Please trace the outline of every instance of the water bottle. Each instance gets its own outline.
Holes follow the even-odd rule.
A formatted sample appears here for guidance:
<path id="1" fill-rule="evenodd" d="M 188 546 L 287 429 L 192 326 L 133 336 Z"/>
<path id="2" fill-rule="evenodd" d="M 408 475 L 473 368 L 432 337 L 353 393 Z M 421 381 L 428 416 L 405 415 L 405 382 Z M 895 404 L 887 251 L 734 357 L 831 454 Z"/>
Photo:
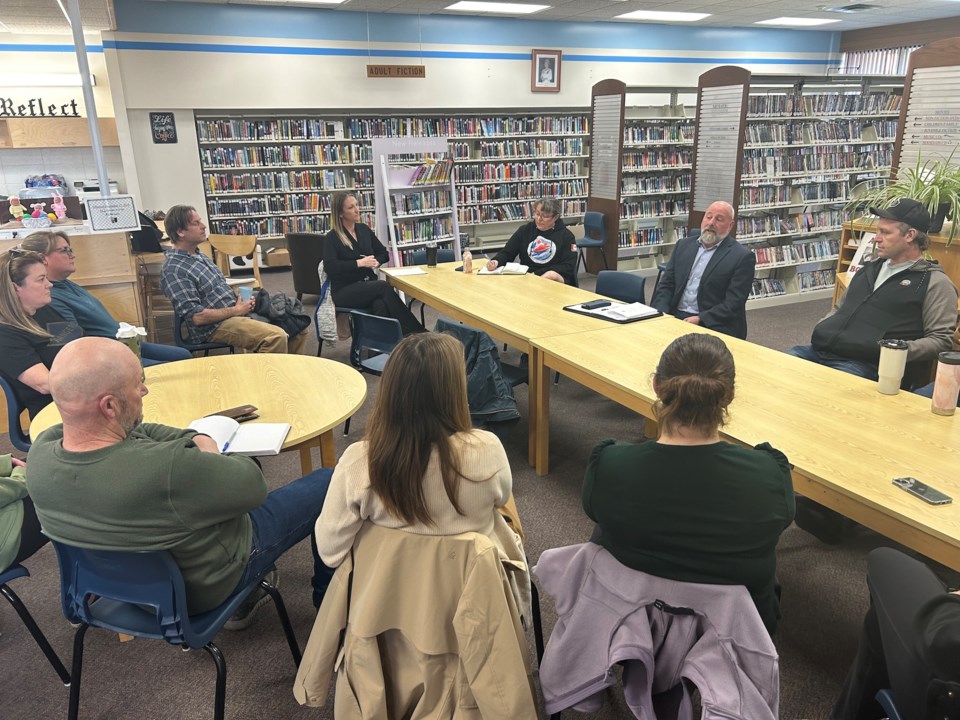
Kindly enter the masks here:
<path id="1" fill-rule="evenodd" d="M 955 414 L 960 388 L 960 352 L 941 352 L 938 357 L 939 361 L 937 368 L 931 408 L 934 414 L 949 416 Z"/>
<path id="2" fill-rule="evenodd" d="M 426 263 L 427 267 L 437 267 L 437 245 L 435 241 L 429 241 L 426 246 Z"/>
<path id="3" fill-rule="evenodd" d="M 472 254 L 470 250 L 466 250 L 463 254 L 463 273 L 472 273 L 473 269 L 473 261 Z"/>

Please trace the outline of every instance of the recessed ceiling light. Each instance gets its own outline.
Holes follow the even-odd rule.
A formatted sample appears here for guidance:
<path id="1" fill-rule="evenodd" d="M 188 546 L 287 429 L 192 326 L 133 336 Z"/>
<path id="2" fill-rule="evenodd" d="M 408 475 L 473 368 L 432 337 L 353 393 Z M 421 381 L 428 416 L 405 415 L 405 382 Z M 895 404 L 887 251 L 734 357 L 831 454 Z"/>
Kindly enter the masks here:
<path id="1" fill-rule="evenodd" d="M 858 13 L 880 8 L 880 6 L 860 3 L 853 4 L 838 6 L 818 6 L 818 9 L 825 12 L 830 12 L 848 14 Z"/>
<path id="2" fill-rule="evenodd" d="M 660 11 L 639 10 L 616 16 L 615 19 L 634 20 L 645 20 L 659 22 L 694 22 L 710 16 L 710 14 L 704 13 L 695 13 L 668 11 Z"/>
<path id="3" fill-rule="evenodd" d="M 768 20 L 755 22 L 754 24 L 805 27 L 816 26 L 840 22 L 839 19 L 798 18 L 792 17 L 781 17 Z"/>
<path id="4" fill-rule="evenodd" d="M 547 5 L 533 5 L 505 2 L 485 2 L 470 0 L 463 0 L 445 8 L 445 10 L 455 11 L 522 15 L 535 13 L 552 7 Z"/>

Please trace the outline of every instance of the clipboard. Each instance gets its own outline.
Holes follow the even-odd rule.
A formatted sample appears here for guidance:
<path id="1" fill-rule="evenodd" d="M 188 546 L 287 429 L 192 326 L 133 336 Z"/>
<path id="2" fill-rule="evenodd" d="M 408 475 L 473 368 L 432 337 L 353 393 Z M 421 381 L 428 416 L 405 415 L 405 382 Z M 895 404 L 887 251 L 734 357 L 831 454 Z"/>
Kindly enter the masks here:
<path id="1" fill-rule="evenodd" d="M 641 303 L 613 303 L 608 306 L 591 310 L 582 308 L 583 303 L 577 303 L 563 307 L 563 310 L 596 318 L 619 324 L 627 324 L 662 316 L 662 312 Z M 617 315 L 619 308 L 630 307 L 639 306 L 638 310 L 642 313 L 634 317 L 623 317 Z"/>

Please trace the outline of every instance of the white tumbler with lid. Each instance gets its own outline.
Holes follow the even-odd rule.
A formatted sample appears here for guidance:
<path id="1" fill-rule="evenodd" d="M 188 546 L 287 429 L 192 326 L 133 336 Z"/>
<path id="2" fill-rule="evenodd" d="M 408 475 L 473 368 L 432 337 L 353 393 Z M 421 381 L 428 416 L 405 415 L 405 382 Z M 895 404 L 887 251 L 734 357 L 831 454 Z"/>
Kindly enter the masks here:
<path id="1" fill-rule="evenodd" d="M 960 352 L 940 352 L 932 400 L 932 413 L 940 415 L 949 416 L 955 414 L 960 390 Z"/>
<path id="2" fill-rule="evenodd" d="M 878 390 L 881 394 L 894 395 L 899 392 L 907 360 L 907 345 L 905 341 L 897 339 L 882 340 L 878 373 Z"/>

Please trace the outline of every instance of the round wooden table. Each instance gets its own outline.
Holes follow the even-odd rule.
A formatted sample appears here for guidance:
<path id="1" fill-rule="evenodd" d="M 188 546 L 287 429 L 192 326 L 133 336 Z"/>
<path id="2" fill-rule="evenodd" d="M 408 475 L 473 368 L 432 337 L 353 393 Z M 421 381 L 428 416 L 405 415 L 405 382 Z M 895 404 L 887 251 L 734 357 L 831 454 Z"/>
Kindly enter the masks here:
<path id="1" fill-rule="evenodd" d="M 360 373 L 347 365 L 331 360 L 301 355 L 277 354 L 236 354 L 198 358 L 152 366 L 145 369 L 146 384 L 150 393 L 143 399 L 144 421 L 183 428 L 198 418 L 222 410 L 248 404 L 258 407 L 259 419 L 251 422 L 288 422 L 291 428 L 282 450 L 299 449 L 304 475 L 312 469 L 311 447 L 319 447 L 322 467 L 332 467 L 335 463 L 333 429 L 356 412 L 366 398 L 367 383 Z M 47 428 L 61 421 L 56 405 L 50 404 L 32 420 L 30 431 L 34 437 Z"/>

